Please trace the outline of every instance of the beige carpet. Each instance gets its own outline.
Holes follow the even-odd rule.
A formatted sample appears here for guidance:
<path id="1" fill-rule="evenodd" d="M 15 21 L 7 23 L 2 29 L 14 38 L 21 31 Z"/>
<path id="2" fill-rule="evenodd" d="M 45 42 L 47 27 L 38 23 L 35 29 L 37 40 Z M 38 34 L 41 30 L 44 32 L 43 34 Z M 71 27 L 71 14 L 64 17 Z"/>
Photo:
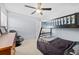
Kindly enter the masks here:
<path id="1" fill-rule="evenodd" d="M 27 39 L 23 41 L 21 46 L 17 47 L 16 48 L 16 55 L 42 55 L 42 53 L 38 50 L 36 44 L 37 46 L 37 43 L 35 39 Z"/>

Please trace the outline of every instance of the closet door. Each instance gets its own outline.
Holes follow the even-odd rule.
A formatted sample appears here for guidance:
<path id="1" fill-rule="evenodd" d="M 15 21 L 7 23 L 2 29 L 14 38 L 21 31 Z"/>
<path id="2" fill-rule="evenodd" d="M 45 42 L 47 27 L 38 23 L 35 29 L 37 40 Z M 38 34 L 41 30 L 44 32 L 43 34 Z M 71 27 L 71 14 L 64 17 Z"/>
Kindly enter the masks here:
<path id="1" fill-rule="evenodd" d="M 75 15 L 72 15 L 71 18 L 71 24 L 75 24 Z"/>
<path id="2" fill-rule="evenodd" d="M 70 24 L 70 16 L 67 16 L 67 24 Z"/>
<path id="3" fill-rule="evenodd" d="M 2 10 L 1 13 L 1 26 L 5 26 L 7 30 L 7 16 Z"/>
<path id="4" fill-rule="evenodd" d="M 63 23 L 64 19 L 62 17 L 61 20 L 61 25 L 65 24 Z"/>
<path id="5" fill-rule="evenodd" d="M 0 8 L 0 27 L 1 25 L 1 6 Z"/>
<path id="6" fill-rule="evenodd" d="M 62 24 L 67 24 L 67 20 L 65 16 L 64 18 L 64 23 Z"/>

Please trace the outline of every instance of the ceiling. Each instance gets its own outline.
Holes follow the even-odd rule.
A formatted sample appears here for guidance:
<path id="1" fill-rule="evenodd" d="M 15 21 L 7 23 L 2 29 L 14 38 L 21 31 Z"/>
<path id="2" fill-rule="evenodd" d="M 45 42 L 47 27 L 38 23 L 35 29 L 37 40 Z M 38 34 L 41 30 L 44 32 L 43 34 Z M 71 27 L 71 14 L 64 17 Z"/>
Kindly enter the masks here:
<path id="1" fill-rule="evenodd" d="M 41 19 L 46 20 L 48 20 L 54 18 L 59 17 L 70 14 L 77 12 L 79 12 L 79 3 L 44 3 L 43 2 L 42 7 L 51 7 L 52 9 L 52 11 L 44 11 L 43 13 L 43 17 L 42 15 L 41 18 Z M 5 3 L 5 5 L 8 11 L 13 12 L 20 14 L 26 15 L 34 17 L 40 17 L 40 14 L 39 16 L 37 13 L 36 13 L 32 15 L 30 14 L 35 10 L 30 8 L 25 7 L 23 6 L 27 4 L 28 5 L 37 7 L 37 4 L 35 3 Z"/>

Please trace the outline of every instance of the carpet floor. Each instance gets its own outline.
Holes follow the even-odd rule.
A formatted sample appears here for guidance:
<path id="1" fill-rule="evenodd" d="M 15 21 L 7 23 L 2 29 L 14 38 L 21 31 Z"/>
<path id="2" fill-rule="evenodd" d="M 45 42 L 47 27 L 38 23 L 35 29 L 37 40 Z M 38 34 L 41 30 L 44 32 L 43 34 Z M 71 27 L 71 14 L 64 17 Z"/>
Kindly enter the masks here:
<path id="1" fill-rule="evenodd" d="M 23 41 L 21 46 L 17 47 L 16 48 L 16 53 L 14 54 L 19 55 L 42 55 L 42 54 L 37 48 L 37 43 L 35 39 L 27 39 Z"/>

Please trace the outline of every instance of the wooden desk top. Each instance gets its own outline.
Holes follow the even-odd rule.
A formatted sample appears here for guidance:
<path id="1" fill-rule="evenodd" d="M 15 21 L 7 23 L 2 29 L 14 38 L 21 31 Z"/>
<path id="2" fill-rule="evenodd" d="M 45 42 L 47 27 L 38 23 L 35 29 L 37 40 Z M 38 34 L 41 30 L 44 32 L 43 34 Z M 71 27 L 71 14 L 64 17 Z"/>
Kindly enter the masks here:
<path id="1" fill-rule="evenodd" d="M 9 34 L 5 34 L 1 36 L 0 37 L 0 51 L 2 48 L 11 47 L 12 46 L 14 42 L 15 36 L 16 33 L 7 33 Z"/>

